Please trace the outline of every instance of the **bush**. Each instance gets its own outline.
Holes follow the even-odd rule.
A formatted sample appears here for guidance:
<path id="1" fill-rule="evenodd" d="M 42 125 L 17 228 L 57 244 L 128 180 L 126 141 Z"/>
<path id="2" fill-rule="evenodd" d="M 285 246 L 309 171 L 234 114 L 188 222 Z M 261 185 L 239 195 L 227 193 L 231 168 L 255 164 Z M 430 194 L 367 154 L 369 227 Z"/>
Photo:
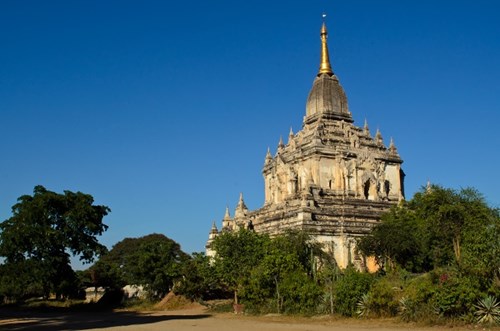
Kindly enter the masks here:
<path id="1" fill-rule="evenodd" d="M 407 284 L 403 291 L 401 299 L 400 298 L 398 310 L 400 316 L 403 321 L 415 321 L 424 319 L 428 321 L 431 321 L 438 317 L 434 306 L 433 297 L 436 290 L 436 286 L 433 282 L 433 279 L 429 273 L 427 273 L 415 277 L 415 278 L 408 280 Z"/>
<path id="2" fill-rule="evenodd" d="M 448 317 L 464 317 L 471 314 L 474 309 L 474 303 L 483 296 L 480 284 L 478 279 L 457 274 L 452 272 L 448 273 L 439 273 L 439 270 L 435 270 L 433 279 L 438 280 L 438 284 L 435 284 L 435 292 L 433 296 L 432 301 L 436 310 L 441 316 Z M 435 276 L 439 274 L 439 278 Z"/>
<path id="3" fill-rule="evenodd" d="M 260 314 L 273 313 L 278 312 L 276 298 L 275 283 L 265 273 L 262 266 L 257 266 L 251 273 L 249 281 L 242 288 L 239 294 L 241 298 L 241 302 L 245 303 L 245 312 L 252 314 Z"/>
<path id="4" fill-rule="evenodd" d="M 293 314 L 297 313 L 304 314 L 309 314 L 313 313 L 321 300 L 322 290 L 315 282 L 304 273 L 296 272 L 287 275 L 283 280 L 282 293 L 282 306 L 283 312 Z"/>
<path id="5" fill-rule="evenodd" d="M 371 287 L 369 293 L 369 297 L 368 304 L 371 312 L 378 316 L 395 316 L 398 311 L 399 304 L 398 300 L 401 295 L 401 289 L 398 281 L 392 281 L 387 277 L 383 277 L 376 280 Z"/>
<path id="6" fill-rule="evenodd" d="M 367 293 L 369 290 L 373 280 L 373 276 L 370 274 L 357 272 L 354 268 L 348 267 L 344 272 L 340 279 L 336 282 L 334 290 L 335 296 L 335 308 L 336 312 L 344 316 L 353 316 L 357 309 L 357 304 L 363 295 Z"/>
<path id="7" fill-rule="evenodd" d="M 307 276 L 305 272 L 298 270 L 285 274 L 278 285 L 279 297 L 274 285 L 263 273 L 259 273 L 259 267 L 253 275 L 252 281 L 245 287 L 241 294 L 242 300 L 245 304 L 245 311 L 251 313 L 272 313 L 299 314 L 311 314 L 315 312 L 322 298 L 322 289 L 312 279 Z"/>
<path id="8" fill-rule="evenodd" d="M 431 274 L 427 273 L 425 274 L 419 275 L 414 278 L 409 280 L 404 290 L 404 296 L 411 300 L 417 304 L 424 304 L 429 302 L 433 296 L 435 291 L 435 286 L 432 279 Z"/>

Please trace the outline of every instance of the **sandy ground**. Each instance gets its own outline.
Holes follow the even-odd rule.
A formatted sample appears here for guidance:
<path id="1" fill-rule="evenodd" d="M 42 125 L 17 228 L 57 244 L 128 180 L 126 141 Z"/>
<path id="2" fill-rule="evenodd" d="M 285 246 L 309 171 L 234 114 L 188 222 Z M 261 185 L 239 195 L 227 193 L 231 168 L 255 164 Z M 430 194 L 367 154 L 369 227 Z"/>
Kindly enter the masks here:
<path id="1" fill-rule="evenodd" d="M 94 313 L 78 313 L 68 314 L 15 312 L 0 312 L 0 330 L 116 330 L 169 330 L 182 331 L 186 330 L 227 331 L 280 331 L 284 330 L 301 331 L 338 331 L 343 330 L 368 331 L 382 331 L 405 330 L 424 331 L 449 330 L 451 327 L 421 327 L 381 320 L 333 320 L 328 317 L 301 318 L 281 316 L 261 316 L 257 317 L 231 314 L 212 314 L 200 308 L 195 309 L 142 313 L 122 311 L 118 312 Z M 486 330 L 481 327 L 473 326 L 462 328 L 454 328 L 451 330 Z"/>

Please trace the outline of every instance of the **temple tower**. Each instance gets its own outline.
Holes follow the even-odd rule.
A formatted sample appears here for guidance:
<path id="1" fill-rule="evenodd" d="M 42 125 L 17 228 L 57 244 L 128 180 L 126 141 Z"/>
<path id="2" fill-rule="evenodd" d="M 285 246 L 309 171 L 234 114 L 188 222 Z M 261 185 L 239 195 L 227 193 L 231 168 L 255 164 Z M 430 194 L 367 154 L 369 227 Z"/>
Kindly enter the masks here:
<path id="1" fill-rule="evenodd" d="M 231 231 L 243 227 L 250 227 L 259 232 L 275 235 L 288 229 L 303 230 L 330 249 L 341 267 L 354 263 L 360 267 L 367 266 L 365 261 L 355 253 L 355 239 L 367 233 L 380 219 L 381 214 L 404 198 L 404 174 L 401 168 L 402 161 L 392 138 L 389 147 L 385 146 L 380 130 L 372 137 L 366 121 L 363 128 L 354 125 L 346 94 L 331 66 L 327 41 L 328 32 L 324 22 L 320 31 L 321 48 L 320 65 L 307 99 L 302 129 L 294 134 L 291 129 L 286 145 L 281 137 L 274 155 L 268 150 L 265 157 L 263 170 L 264 182 L 264 205 L 253 212 L 247 209 L 241 196 L 233 219 L 228 218 L 228 212 L 224 218 L 222 231 Z M 213 254 L 208 245 L 207 254 Z"/>

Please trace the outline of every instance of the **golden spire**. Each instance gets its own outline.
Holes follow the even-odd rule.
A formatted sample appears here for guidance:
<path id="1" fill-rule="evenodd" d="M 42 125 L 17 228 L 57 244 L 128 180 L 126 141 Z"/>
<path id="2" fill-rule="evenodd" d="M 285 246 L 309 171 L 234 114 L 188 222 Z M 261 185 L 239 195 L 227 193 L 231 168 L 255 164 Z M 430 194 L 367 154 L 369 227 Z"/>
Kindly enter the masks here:
<path id="1" fill-rule="evenodd" d="M 327 36 L 328 34 L 325 22 L 323 21 L 323 22 L 320 34 L 321 36 L 321 53 L 320 66 L 318 75 L 324 74 L 328 74 L 333 75 L 333 71 L 331 67 L 329 59 L 329 55 L 327 41 Z M 325 13 L 324 15 L 323 13 L 323 19 L 326 17 Z"/>

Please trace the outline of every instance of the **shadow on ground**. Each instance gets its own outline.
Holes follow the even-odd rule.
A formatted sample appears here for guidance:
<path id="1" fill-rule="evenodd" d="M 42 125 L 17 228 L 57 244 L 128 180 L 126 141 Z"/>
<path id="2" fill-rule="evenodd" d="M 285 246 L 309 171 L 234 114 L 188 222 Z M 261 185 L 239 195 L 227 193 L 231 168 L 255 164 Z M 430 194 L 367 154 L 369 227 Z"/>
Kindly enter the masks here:
<path id="1" fill-rule="evenodd" d="M 151 314 L 132 312 L 77 312 L 73 313 L 65 312 L 56 312 L 18 311 L 6 309 L 8 310 L 0 310 L 0 330 L 83 330 L 97 328 L 107 328 L 112 327 L 154 323 L 169 320 L 193 320 L 206 318 L 212 316 L 208 314 L 182 315 L 155 314 Z"/>

